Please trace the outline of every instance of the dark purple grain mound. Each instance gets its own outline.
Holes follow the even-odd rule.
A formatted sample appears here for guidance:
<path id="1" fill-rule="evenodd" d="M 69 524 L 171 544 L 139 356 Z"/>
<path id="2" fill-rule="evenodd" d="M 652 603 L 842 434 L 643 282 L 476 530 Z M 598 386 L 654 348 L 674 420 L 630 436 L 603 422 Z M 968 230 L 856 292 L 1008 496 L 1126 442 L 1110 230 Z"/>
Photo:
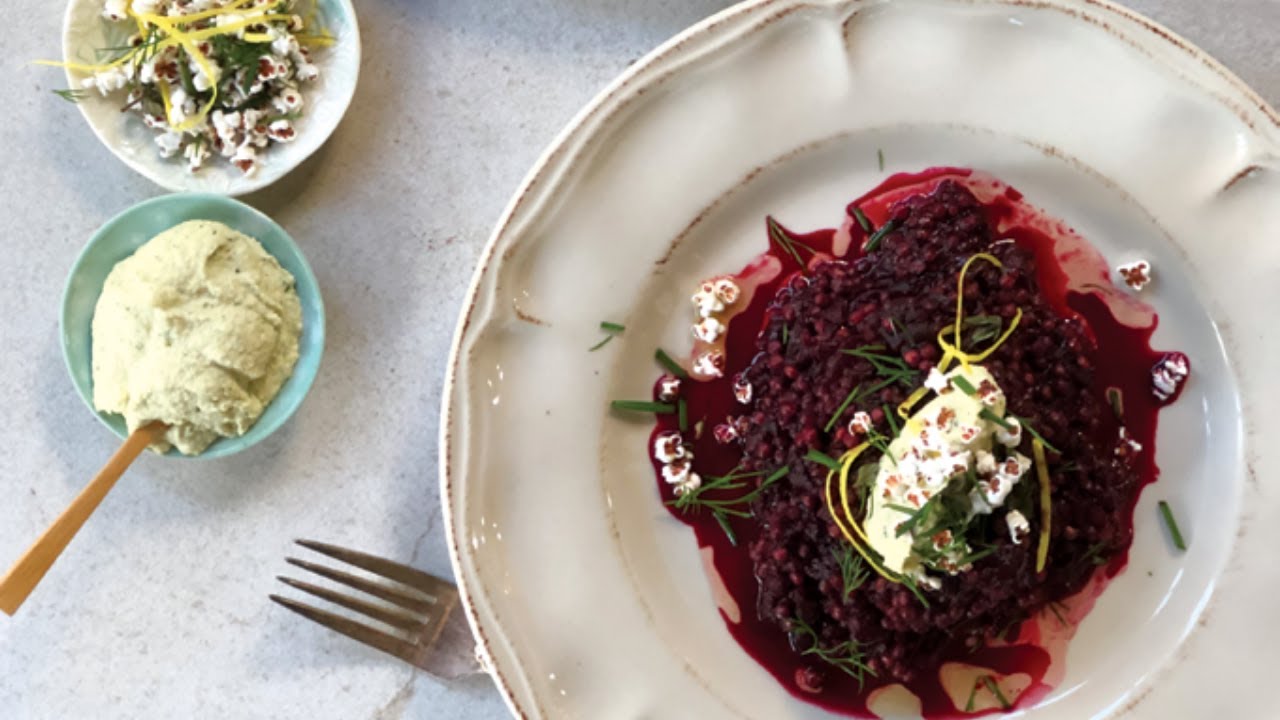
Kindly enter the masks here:
<path id="1" fill-rule="evenodd" d="M 874 252 L 851 262 L 831 261 L 794 280 L 776 296 L 757 342 L 759 353 L 744 374 L 754 391 L 741 440 L 747 469 L 791 468 L 789 474 L 763 494 L 754 507 L 760 533 L 748 548 L 760 586 L 758 611 L 790 631 L 793 617 L 803 619 L 829 648 L 851 640 L 858 642 L 878 680 L 910 681 L 936 667 L 946 653 L 992 639 L 1050 602 L 1078 592 L 1101 562 L 1128 547 L 1132 533 L 1129 514 L 1139 483 L 1138 474 L 1117 450 L 1117 426 L 1101 391 L 1093 386 L 1096 348 L 1082 322 L 1057 315 L 1037 288 L 1033 252 L 995 237 L 979 203 L 967 190 L 948 180 L 930 195 L 910 198 L 894 208 L 897 227 Z M 855 385 L 870 386 L 882 380 L 868 362 L 838 351 L 876 343 L 920 371 L 916 386 L 942 355 L 935 341 L 938 330 L 954 321 L 958 274 L 966 259 L 980 251 L 1001 259 L 1004 272 L 980 261 L 967 271 L 964 315 L 1000 316 L 1006 328 L 1019 307 L 1024 314 L 1016 332 L 985 363 L 1007 395 L 1009 412 L 1025 418 L 1063 454 L 1052 457 L 1053 524 L 1048 566 L 1040 578 L 1033 570 L 1040 522 L 1035 472 L 1019 483 L 1033 534 L 1017 546 L 1008 538 L 1002 510 L 984 522 L 982 541 L 997 549 L 967 572 L 944 578 L 941 591 L 924 591 L 928 608 L 905 587 L 873 575 L 848 594 L 837 558 L 847 545 L 825 507 L 825 466 L 803 459 L 811 448 L 837 458 L 857 442 L 845 427 L 857 410 L 869 412 L 880 432 L 890 432 L 884 415 L 903 401 L 913 388 L 898 383 L 846 408 L 830 432 L 823 429 Z M 1024 433 L 1023 454 L 1032 456 L 1030 433 Z M 867 452 L 858 464 L 877 461 L 879 453 Z"/>

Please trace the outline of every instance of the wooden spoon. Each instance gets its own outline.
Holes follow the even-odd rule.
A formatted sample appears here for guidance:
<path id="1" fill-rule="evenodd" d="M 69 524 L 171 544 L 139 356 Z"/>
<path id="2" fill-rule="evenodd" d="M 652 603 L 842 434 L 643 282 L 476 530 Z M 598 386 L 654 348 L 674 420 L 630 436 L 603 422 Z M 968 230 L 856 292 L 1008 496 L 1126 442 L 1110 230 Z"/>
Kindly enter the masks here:
<path id="1" fill-rule="evenodd" d="M 71 504 L 12 567 L 0 581 L 0 610 L 11 617 L 17 611 L 120 477 L 147 446 L 156 441 L 169 428 L 165 424 L 156 422 L 135 430 Z"/>

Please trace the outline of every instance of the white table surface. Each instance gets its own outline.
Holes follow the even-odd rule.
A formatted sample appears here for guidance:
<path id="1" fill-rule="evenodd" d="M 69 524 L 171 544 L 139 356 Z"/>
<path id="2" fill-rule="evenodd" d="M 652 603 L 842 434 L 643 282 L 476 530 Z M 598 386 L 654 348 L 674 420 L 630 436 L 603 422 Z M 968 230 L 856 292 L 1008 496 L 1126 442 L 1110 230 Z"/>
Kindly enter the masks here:
<path id="1" fill-rule="evenodd" d="M 329 313 L 327 354 L 315 387 L 297 418 L 268 442 L 240 456 L 215 463 L 144 458 L 129 472 L 16 619 L 0 618 L 0 718 L 7 720 L 105 718 L 305 718 L 310 719 L 505 718 L 500 696 L 483 676 L 449 688 L 395 661 L 301 620 L 268 602 L 294 537 L 316 538 L 402 560 L 439 575 L 450 575 L 437 495 L 436 444 L 441 383 L 453 324 L 476 257 L 509 197 L 548 142 L 583 104 L 626 65 L 684 27 L 730 3 L 719 0 L 357 0 L 365 52 L 361 82 L 350 114 L 324 149 L 281 184 L 246 199 L 281 222 L 303 246 L 322 285 Z M 0 296 L 0 390 L 7 429 L 0 467 L 0 565 L 7 566 L 63 508 L 117 445 L 76 396 L 60 356 L 56 314 L 66 273 L 87 237 L 108 217 L 161 191 L 114 159 L 94 138 L 76 110 L 48 91 L 64 85 L 60 71 L 27 64 L 59 53 L 62 8 L 47 0 L 13 0 L 5 5 L 12 29 L 1 37 L 0 224 L 5 249 Z M 1280 0 L 1133 0 L 1130 5 L 1177 30 L 1215 55 L 1274 103 L 1280 100 L 1280 56 L 1273 52 Z"/>

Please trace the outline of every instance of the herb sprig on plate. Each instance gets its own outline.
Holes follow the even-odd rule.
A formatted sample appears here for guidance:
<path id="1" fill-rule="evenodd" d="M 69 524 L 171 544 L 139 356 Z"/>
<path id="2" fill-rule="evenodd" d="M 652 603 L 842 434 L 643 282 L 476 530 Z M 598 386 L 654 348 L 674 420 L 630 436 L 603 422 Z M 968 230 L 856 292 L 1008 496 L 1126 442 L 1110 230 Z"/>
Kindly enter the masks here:
<path id="1" fill-rule="evenodd" d="M 766 489 L 789 473 L 789 466 L 784 466 L 767 475 L 754 489 L 736 497 L 723 497 L 722 493 L 746 489 L 749 485 L 749 481 L 766 475 L 765 471 L 743 472 L 737 469 L 723 476 L 706 478 L 701 486 L 671 500 L 667 504 L 684 513 L 694 513 L 705 510 L 711 512 L 714 518 L 724 531 L 732 545 L 737 545 L 737 537 L 730 524 L 730 518 L 751 518 L 753 514 L 749 507 Z"/>
<path id="2" fill-rule="evenodd" d="M 801 619 L 796 617 L 791 619 L 791 628 L 793 633 L 810 642 L 809 646 L 801 651 L 801 655 L 811 655 L 840 670 L 856 680 L 862 688 L 868 675 L 875 678 L 876 674 L 867 663 L 867 657 L 861 648 L 861 644 L 851 639 L 830 647 L 823 647 L 815 630 Z"/>

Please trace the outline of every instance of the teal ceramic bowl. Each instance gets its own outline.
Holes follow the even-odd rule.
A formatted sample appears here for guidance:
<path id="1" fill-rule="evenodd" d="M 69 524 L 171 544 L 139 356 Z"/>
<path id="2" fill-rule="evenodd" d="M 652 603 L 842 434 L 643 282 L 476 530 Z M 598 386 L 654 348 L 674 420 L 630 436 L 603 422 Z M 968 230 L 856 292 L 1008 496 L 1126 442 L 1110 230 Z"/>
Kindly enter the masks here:
<path id="1" fill-rule="evenodd" d="M 297 410 L 312 385 L 320 365 L 325 337 L 325 319 L 322 299 L 315 276 L 296 244 L 278 224 L 252 207 L 218 194 L 172 194 L 151 199 L 129 208 L 106 223 L 92 237 L 72 268 L 63 296 L 60 324 L 63 354 L 72 379 L 82 399 L 98 418 L 122 439 L 127 436 L 126 423 L 121 415 L 101 413 L 94 408 L 92 370 L 92 319 L 107 276 L 117 263 L 133 254 L 141 245 L 165 230 L 188 220 L 208 220 L 220 222 L 259 241 L 294 277 L 302 308 L 303 324 L 298 360 L 293 373 L 258 421 L 244 436 L 219 439 L 197 458 L 209 459 L 228 456 L 257 444 L 284 424 Z M 171 449 L 169 457 L 187 457 Z"/>

